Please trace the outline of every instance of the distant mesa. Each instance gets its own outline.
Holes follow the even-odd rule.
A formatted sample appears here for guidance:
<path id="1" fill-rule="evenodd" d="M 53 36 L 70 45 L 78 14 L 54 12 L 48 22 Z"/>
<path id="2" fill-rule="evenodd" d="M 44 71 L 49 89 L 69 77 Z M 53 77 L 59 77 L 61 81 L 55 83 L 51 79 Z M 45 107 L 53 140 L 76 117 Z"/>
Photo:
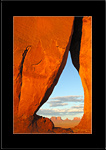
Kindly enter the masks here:
<path id="1" fill-rule="evenodd" d="M 68 121 L 71 120 L 67 118 L 64 120 Z"/>
<path id="2" fill-rule="evenodd" d="M 57 117 L 57 120 L 62 120 L 61 117 Z"/>
<path id="3" fill-rule="evenodd" d="M 81 120 L 80 117 L 74 117 L 73 120 L 67 118 L 63 120 L 63 119 L 60 118 L 62 117 L 56 117 L 54 116 L 49 119 L 54 123 L 55 128 L 56 127 L 69 128 L 72 128 L 79 124 L 80 120 Z"/>
<path id="4" fill-rule="evenodd" d="M 60 118 L 62 117 L 58 117 L 52 116 L 54 117 L 49 118 L 53 121 L 73 121 L 67 118 L 63 120 Z M 81 121 L 79 120 L 81 120 L 80 117 L 74 117 L 73 120 Z"/>
<path id="5" fill-rule="evenodd" d="M 56 121 L 57 119 L 57 117 L 52 117 L 50 118 L 52 121 Z"/>
<path id="6" fill-rule="evenodd" d="M 50 119 L 53 121 L 62 121 L 61 117 L 51 117 Z"/>

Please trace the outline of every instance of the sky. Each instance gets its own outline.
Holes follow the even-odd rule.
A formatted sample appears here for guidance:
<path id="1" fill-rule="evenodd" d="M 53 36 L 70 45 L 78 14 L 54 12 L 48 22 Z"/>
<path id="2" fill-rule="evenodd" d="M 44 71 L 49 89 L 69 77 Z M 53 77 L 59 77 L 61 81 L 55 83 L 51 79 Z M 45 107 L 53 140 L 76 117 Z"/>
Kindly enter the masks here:
<path id="1" fill-rule="evenodd" d="M 67 60 L 67 62 L 61 75 L 58 82 L 48 100 L 40 108 L 37 113 L 37 114 L 42 116 L 45 117 L 50 118 L 53 116 L 57 117 L 60 116 L 63 120 L 67 118 L 72 120 L 75 117 L 82 117 L 84 112 L 83 113 L 84 101 L 84 93 L 80 77 L 77 70 L 76 69 L 73 65 L 72 62 L 70 52 L 69 52 Z"/>

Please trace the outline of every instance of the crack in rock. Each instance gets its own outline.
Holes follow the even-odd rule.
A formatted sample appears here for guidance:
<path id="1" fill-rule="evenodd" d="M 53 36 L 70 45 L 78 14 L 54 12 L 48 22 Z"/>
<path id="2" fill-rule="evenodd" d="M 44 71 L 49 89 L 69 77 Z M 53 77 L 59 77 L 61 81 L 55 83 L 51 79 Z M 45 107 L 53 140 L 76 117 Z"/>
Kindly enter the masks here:
<path id="1" fill-rule="evenodd" d="M 20 84 L 22 88 L 22 77 L 23 65 L 27 52 L 30 51 L 31 47 L 32 46 L 27 46 L 22 55 L 22 59 L 20 64 L 19 67 L 19 72 L 16 79 L 17 81 L 15 82 L 19 82 L 20 79 Z M 20 101 L 21 90 L 20 88 L 19 90 L 20 92 L 18 96 L 18 97 Z"/>
<path id="2" fill-rule="evenodd" d="M 30 65 L 32 66 L 33 65 L 37 65 L 42 61 L 41 59 L 38 63 L 34 64 Z"/>

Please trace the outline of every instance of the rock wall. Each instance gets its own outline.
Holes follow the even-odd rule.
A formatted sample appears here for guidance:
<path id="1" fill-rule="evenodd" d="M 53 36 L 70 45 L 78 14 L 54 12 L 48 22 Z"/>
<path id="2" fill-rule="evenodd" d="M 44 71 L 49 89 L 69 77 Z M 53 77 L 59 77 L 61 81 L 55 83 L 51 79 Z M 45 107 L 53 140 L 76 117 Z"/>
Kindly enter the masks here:
<path id="1" fill-rule="evenodd" d="M 14 51 L 14 133 L 26 133 L 37 132 L 36 128 L 38 127 L 34 125 L 37 120 L 36 113 L 38 110 L 48 99 L 53 90 L 54 86 L 56 85 L 64 67 L 66 63 L 69 49 L 73 32 L 73 25 L 74 17 L 14 17 L 14 48 L 13 53 Z M 53 127 L 53 123 L 49 120 L 48 127 L 49 131 L 49 124 Z M 47 126 L 43 126 L 43 132 L 46 132 Z M 35 127 L 35 131 L 31 129 L 33 124 Z"/>
<path id="2" fill-rule="evenodd" d="M 90 134 L 91 132 L 92 134 L 92 17 L 83 17 L 82 33 L 81 42 L 80 53 L 79 57 L 80 67 L 79 74 L 81 78 L 82 83 L 84 91 L 84 116 L 83 116 L 81 121 L 79 125 L 80 129 L 81 128 L 83 127 L 88 129 Z"/>

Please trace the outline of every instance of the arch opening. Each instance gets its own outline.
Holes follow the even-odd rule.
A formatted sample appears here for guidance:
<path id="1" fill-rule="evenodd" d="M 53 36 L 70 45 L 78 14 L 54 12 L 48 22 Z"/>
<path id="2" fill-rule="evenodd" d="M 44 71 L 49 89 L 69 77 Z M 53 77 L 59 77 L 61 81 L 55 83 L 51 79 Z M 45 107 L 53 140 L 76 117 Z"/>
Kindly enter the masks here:
<path id="1" fill-rule="evenodd" d="M 60 77 L 58 82 L 49 98 L 47 102 L 42 105 L 36 114 L 41 116 L 49 118 L 53 122 L 55 127 L 57 127 L 70 128 L 75 126 L 78 125 L 83 115 L 84 111 L 83 112 L 84 102 L 84 93 L 80 77 L 78 72 L 74 66 L 71 59 L 71 54 L 69 51 L 68 55 L 67 62 Z"/>

